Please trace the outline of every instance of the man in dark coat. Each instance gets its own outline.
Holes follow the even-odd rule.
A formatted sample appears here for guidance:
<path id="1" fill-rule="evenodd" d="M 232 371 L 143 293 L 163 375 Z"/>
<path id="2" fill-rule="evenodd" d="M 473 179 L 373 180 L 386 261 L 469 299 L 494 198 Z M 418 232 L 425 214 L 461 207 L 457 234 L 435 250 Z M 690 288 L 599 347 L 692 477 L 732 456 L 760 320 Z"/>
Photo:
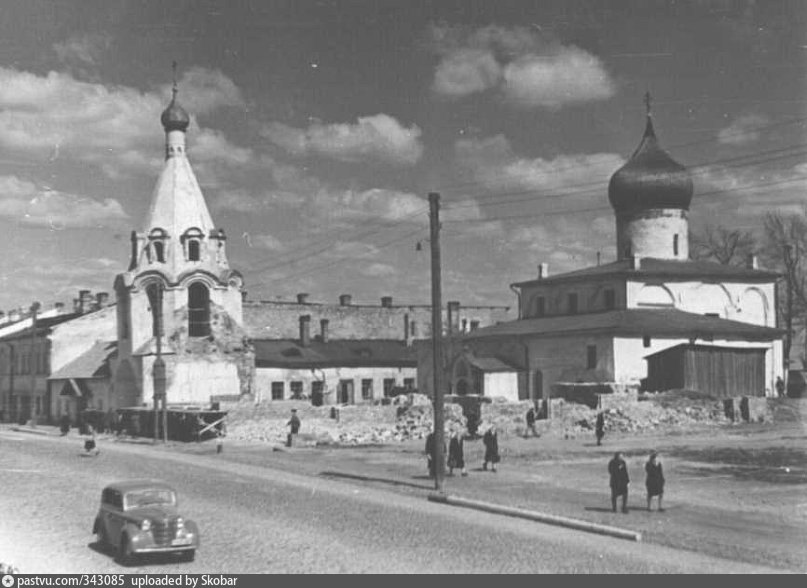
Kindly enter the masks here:
<path id="1" fill-rule="evenodd" d="M 456 468 L 461 469 L 461 476 L 467 476 L 464 459 L 464 440 L 462 434 L 456 429 L 451 432 L 448 450 L 448 459 L 449 475 L 453 476 L 453 469 Z"/>
<path id="2" fill-rule="evenodd" d="M 287 438 L 287 446 L 292 448 L 293 441 L 293 437 L 298 434 L 301 425 L 301 421 L 297 414 L 297 409 L 291 409 L 291 417 L 287 424 L 290 428 L 290 432 Z"/>
<path id="3" fill-rule="evenodd" d="M 498 444 L 498 435 L 494 424 L 485 433 L 483 437 L 483 443 L 485 447 L 485 454 L 483 464 L 483 470 L 487 470 L 487 464 L 491 462 L 492 472 L 497 473 L 497 468 L 496 464 L 500 462 L 500 458 Z"/>
<path id="4" fill-rule="evenodd" d="M 604 436 L 604 416 L 602 412 L 598 412 L 596 420 L 595 433 L 597 441 L 597 445 L 599 446 L 601 445 L 601 441 Z"/>
<path id="5" fill-rule="evenodd" d="M 786 397 L 786 388 L 784 380 L 780 377 L 777 377 L 775 384 L 775 387 L 778 397 Z"/>
<path id="6" fill-rule="evenodd" d="M 622 456 L 621 452 L 617 451 L 608 465 L 608 470 L 610 477 L 612 511 L 616 513 L 617 507 L 617 498 L 622 495 L 622 513 L 628 513 L 627 503 L 628 497 L 628 488 L 630 483 L 627 465 Z"/>
<path id="7" fill-rule="evenodd" d="M 647 507 L 648 511 L 651 511 L 651 501 L 654 496 L 658 496 L 658 508 L 659 512 L 664 512 L 662 505 L 662 501 L 663 497 L 665 480 L 662 465 L 657 452 L 652 451 L 645 466 L 646 475 Z"/>
<path id="8" fill-rule="evenodd" d="M 535 428 L 536 418 L 536 412 L 535 407 L 530 407 L 526 415 L 526 422 L 527 428 L 525 433 L 525 437 L 529 436 L 530 431 L 533 436 L 537 437 L 541 436 L 539 435 Z"/>

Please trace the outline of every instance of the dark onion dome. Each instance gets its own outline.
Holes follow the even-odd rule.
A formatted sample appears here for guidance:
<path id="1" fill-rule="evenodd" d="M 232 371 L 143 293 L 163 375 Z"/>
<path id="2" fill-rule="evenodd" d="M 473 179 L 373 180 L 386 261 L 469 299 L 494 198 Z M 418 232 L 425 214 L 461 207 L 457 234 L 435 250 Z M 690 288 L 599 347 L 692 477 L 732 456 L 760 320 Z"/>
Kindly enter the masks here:
<path id="1" fill-rule="evenodd" d="M 161 122 L 166 132 L 175 130 L 186 131 L 189 125 L 190 121 L 189 115 L 181 105 L 177 102 L 176 97 L 177 92 L 175 87 L 172 100 L 168 107 L 163 112 L 161 116 Z"/>
<path id="2" fill-rule="evenodd" d="M 646 128 L 641 142 L 627 163 L 613 174 L 610 180 L 608 194 L 612 206 L 616 212 L 666 208 L 688 210 L 690 205 L 693 193 L 693 185 L 691 177 L 686 168 L 672 159 L 670 155 L 659 146 L 654 130 L 651 117 L 648 113 Z"/>

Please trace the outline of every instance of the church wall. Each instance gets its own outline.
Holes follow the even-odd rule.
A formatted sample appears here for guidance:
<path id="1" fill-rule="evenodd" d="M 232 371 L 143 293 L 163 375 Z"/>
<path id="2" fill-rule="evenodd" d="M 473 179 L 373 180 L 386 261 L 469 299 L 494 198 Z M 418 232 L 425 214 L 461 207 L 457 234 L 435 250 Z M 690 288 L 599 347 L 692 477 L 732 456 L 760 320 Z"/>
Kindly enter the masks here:
<path id="1" fill-rule="evenodd" d="M 191 404 L 207 406 L 211 403 L 210 397 L 221 395 L 241 395 L 236 361 L 208 360 L 167 355 L 163 357 L 166 364 L 166 387 L 168 404 Z M 143 359 L 142 402 L 151 405 L 154 392 L 153 383 L 153 366 L 156 356 L 148 356 Z"/>
<path id="2" fill-rule="evenodd" d="M 699 314 L 716 313 L 722 318 L 764 326 L 776 327 L 776 318 L 773 310 L 774 296 L 774 283 L 755 284 L 723 282 L 719 283 L 700 281 L 674 282 L 662 282 L 628 281 L 627 286 L 627 308 L 647 307 L 642 303 L 660 301 L 659 291 L 664 290 L 668 293 L 675 307 L 680 310 Z"/>
<path id="3" fill-rule="evenodd" d="M 616 337 L 614 341 L 614 369 L 615 381 L 622 383 L 638 383 L 640 379 L 647 378 L 647 365 L 646 356 L 683 343 L 689 343 L 690 339 L 655 339 L 651 338 L 649 347 L 645 347 L 642 337 Z M 765 356 L 766 370 L 766 395 L 771 395 L 774 388 L 776 377 L 782 376 L 782 341 L 764 342 L 716 340 L 705 341 L 701 339 L 694 342 L 709 345 L 742 348 L 763 348 L 767 349 Z"/>
<path id="4" fill-rule="evenodd" d="M 272 382 L 284 382 L 284 399 L 292 399 L 291 381 L 302 382 L 302 394 L 310 399 L 312 390 L 312 382 L 323 381 L 324 404 L 337 404 L 337 391 L 341 380 L 352 380 L 354 389 L 354 403 L 358 404 L 384 398 L 384 379 L 393 379 L 396 387 L 403 387 L 405 379 L 413 379 L 417 388 L 417 368 L 407 367 L 384 367 L 344 368 L 336 367 L 309 369 L 276 368 L 256 368 L 256 401 L 272 401 Z M 362 399 L 362 379 L 373 379 L 372 399 Z"/>
<path id="5" fill-rule="evenodd" d="M 617 233 L 617 254 L 620 259 L 634 256 L 667 259 L 687 260 L 689 255 L 687 210 L 677 209 L 654 209 L 632 214 L 626 213 L 617 213 L 616 227 Z M 677 252 L 674 242 L 677 234 Z"/>
<path id="6" fill-rule="evenodd" d="M 532 372 L 538 370 L 542 371 L 543 392 L 544 397 L 550 393 L 552 384 L 559 382 L 584 382 L 613 381 L 614 358 L 612 337 L 602 335 L 571 335 L 532 339 L 528 341 L 529 353 L 529 365 Z M 588 356 L 588 346 L 596 346 L 596 365 L 590 369 L 587 364 Z M 536 390 L 530 390 L 530 399 Z"/>
<path id="7" fill-rule="evenodd" d="M 517 372 L 495 372 L 484 374 L 484 396 L 489 397 L 500 397 L 513 402 L 519 401 L 519 380 Z"/>

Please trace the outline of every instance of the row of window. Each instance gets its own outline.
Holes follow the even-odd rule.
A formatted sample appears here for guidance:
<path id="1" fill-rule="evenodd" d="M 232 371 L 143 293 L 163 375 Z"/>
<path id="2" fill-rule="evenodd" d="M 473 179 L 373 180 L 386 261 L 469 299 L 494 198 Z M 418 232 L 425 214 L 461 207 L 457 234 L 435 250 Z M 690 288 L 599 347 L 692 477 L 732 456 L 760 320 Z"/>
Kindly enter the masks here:
<path id="1" fill-rule="evenodd" d="M 567 293 L 566 302 L 566 314 L 577 314 L 579 311 L 579 298 L 576 292 Z M 606 310 L 614 310 L 616 307 L 615 289 L 609 288 L 603 291 L 603 308 Z M 538 317 L 542 317 L 547 315 L 546 300 L 545 296 L 537 296 L 535 299 L 533 316 Z"/>
<path id="2" fill-rule="evenodd" d="M 339 395 L 338 402 L 352 402 L 354 379 L 340 379 L 338 391 Z M 374 397 L 374 379 L 361 379 L 361 399 L 371 401 Z M 285 381 L 273 381 L 271 385 L 271 400 L 286 400 L 285 387 Z M 291 381 L 289 385 L 290 399 L 302 398 L 304 391 L 304 385 L 302 381 Z M 383 391 L 384 397 L 390 397 L 396 385 L 396 378 L 384 378 L 383 383 Z M 324 381 L 311 381 L 310 394 L 313 399 L 324 392 Z M 403 378 L 403 388 L 415 389 L 415 378 Z"/>
<path id="3" fill-rule="evenodd" d="M 33 356 L 29 353 L 17 353 L 14 358 L 13 372 L 17 374 L 29 374 L 33 373 L 40 374 L 48 374 L 48 356 L 46 351 L 36 350 Z M 10 373 L 12 370 L 10 359 L 6 348 L 0 351 L 0 368 L 3 373 Z"/>

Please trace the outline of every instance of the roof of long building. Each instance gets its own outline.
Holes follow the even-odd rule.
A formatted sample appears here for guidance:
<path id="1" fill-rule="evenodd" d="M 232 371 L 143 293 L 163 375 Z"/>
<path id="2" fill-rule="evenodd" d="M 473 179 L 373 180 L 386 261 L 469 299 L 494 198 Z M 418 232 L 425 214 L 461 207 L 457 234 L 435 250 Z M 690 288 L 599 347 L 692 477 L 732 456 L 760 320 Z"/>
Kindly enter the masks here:
<path id="1" fill-rule="evenodd" d="M 417 361 L 414 348 L 398 340 L 363 339 L 355 340 L 331 340 L 326 342 L 312 340 L 304 347 L 299 340 L 281 339 L 277 340 L 253 340 L 256 367 L 312 368 L 317 367 L 416 367 Z"/>

